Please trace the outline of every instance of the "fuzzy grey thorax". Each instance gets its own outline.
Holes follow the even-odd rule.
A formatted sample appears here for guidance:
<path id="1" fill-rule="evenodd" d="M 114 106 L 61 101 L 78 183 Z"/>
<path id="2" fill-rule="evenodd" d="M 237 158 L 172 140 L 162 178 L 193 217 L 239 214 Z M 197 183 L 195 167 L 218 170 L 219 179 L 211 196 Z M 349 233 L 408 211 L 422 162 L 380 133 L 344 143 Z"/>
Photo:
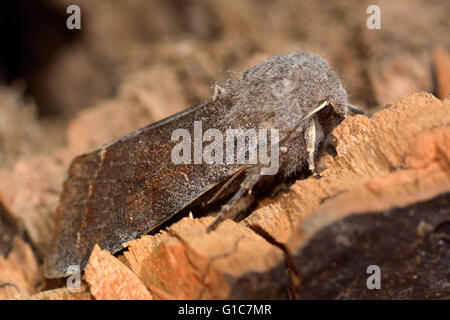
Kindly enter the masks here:
<path id="1" fill-rule="evenodd" d="M 284 54 L 270 58 L 259 64 L 245 71 L 237 78 L 226 83 L 223 97 L 229 101 L 231 106 L 227 116 L 224 120 L 236 127 L 244 127 L 261 124 L 266 124 L 282 129 L 291 130 L 300 124 L 302 118 L 316 107 L 323 101 L 327 100 L 335 106 L 334 111 L 344 116 L 347 114 L 347 93 L 335 72 L 331 70 L 327 62 L 317 55 L 308 53 L 298 53 Z"/>
<path id="2" fill-rule="evenodd" d="M 290 151 L 281 156 L 282 168 L 284 175 L 289 175 L 305 165 L 307 154 L 306 149 L 309 142 L 305 141 L 305 134 L 312 124 L 316 129 L 315 136 L 317 147 L 334 128 L 348 114 L 347 99 L 347 93 L 338 76 L 320 56 L 314 54 L 297 52 L 289 54 L 284 54 L 270 58 L 255 66 L 241 73 L 236 79 L 227 81 L 221 98 L 229 102 L 230 108 L 222 121 L 226 122 L 229 127 L 248 128 L 275 128 L 280 130 L 280 138 L 286 140 L 281 145 Z M 326 100 L 329 104 L 305 121 L 305 117 Z"/>

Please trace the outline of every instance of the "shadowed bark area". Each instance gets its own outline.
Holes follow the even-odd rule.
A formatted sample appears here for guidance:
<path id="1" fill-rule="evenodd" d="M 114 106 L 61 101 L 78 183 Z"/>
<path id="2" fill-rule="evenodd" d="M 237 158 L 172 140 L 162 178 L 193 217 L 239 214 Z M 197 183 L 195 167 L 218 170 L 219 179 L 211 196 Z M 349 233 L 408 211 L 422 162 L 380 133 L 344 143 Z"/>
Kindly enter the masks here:
<path id="1" fill-rule="evenodd" d="M 296 254 L 294 258 L 301 274 L 302 283 L 297 289 L 299 297 L 305 299 L 450 299 L 450 192 L 429 200 L 405 207 L 377 212 L 355 214 L 324 228 L 315 235 L 301 251 Z M 378 265 L 381 271 L 381 289 L 368 290 L 366 282 L 371 274 L 366 272 L 369 265 Z"/>
<path id="2" fill-rule="evenodd" d="M 8 212 L 0 201 L 0 255 L 7 257 L 11 249 L 13 244 L 13 240 L 15 236 L 20 234 L 15 218 Z"/>

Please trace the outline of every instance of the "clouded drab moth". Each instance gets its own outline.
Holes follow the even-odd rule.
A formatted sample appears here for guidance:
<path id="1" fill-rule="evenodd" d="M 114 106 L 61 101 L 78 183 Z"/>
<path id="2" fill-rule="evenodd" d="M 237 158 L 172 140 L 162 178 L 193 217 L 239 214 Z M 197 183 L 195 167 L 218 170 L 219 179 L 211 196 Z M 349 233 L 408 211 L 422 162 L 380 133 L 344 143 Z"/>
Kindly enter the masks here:
<path id="1" fill-rule="evenodd" d="M 223 216 L 242 196 L 257 184 L 270 182 L 275 177 L 288 177 L 300 170 L 305 170 L 316 175 L 315 160 L 318 148 L 328 134 L 352 111 L 347 102 L 347 94 L 337 75 L 321 57 L 307 53 L 292 53 L 273 57 L 243 72 L 236 78 L 228 81 L 222 87 L 216 86 L 212 98 L 199 105 L 138 130 L 89 153 L 78 156 L 71 164 L 56 214 L 56 226 L 53 244 L 45 260 L 45 274 L 47 278 L 67 277 L 69 265 L 80 265 L 82 270 L 86 265 L 94 244 L 113 253 L 122 249 L 122 244 L 148 233 L 179 212 L 198 202 L 223 201 L 219 217 Z M 265 148 L 271 156 L 269 160 L 277 161 L 275 169 L 270 172 L 269 167 L 275 163 L 263 162 L 262 153 L 252 153 L 252 142 L 261 150 Z M 230 156 L 229 137 L 236 143 L 241 137 L 245 143 L 233 149 L 235 153 Z M 220 218 L 208 229 L 213 230 Z M 225 202 L 222 194 L 231 196 Z M 234 130 L 235 136 L 227 135 Z M 214 142 L 216 148 L 209 146 Z"/>

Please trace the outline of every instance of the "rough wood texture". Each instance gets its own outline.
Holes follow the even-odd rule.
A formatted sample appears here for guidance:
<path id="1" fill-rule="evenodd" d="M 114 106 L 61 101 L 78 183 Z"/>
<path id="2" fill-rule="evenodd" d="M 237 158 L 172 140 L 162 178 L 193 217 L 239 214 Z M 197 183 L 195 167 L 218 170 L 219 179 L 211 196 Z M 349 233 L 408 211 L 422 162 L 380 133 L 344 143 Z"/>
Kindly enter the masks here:
<path id="1" fill-rule="evenodd" d="M 39 281 L 42 281 L 42 272 L 39 268 L 33 252 L 30 246 L 19 236 L 15 236 L 12 242 L 12 249 L 6 257 L 0 256 L 0 299 L 18 299 L 32 295 L 35 291 Z"/>
<path id="2" fill-rule="evenodd" d="M 124 252 L 124 261 L 139 276 L 158 299 L 213 299 L 236 298 L 273 298 L 286 296 L 285 290 L 287 282 L 284 276 L 283 252 L 278 248 L 273 246 L 252 231 L 231 221 L 226 221 L 215 231 L 208 234 L 205 229 L 214 219 L 209 217 L 198 219 L 185 218 L 170 227 L 166 231 L 154 236 L 146 236 L 140 239 L 128 243 L 128 250 Z M 257 281 L 258 275 L 265 281 Z"/>
<path id="3" fill-rule="evenodd" d="M 443 99 L 450 95 L 450 55 L 446 49 L 442 47 L 436 47 L 433 53 L 436 76 L 437 86 L 437 93 L 439 98 Z"/>
<path id="4" fill-rule="evenodd" d="M 88 291 L 82 290 L 79 292 L 73 292 L 67 288 L 60 288 L 58 289 L 48 290 L 37 293 L 28 298 L 30 300 L 91 300 L 93 299 L 91 295 Z"/>
<path id="5" fill-rule="evenodd" d="M 151 300 L 152 296 L 137 276 L 129 269 L 107 251 L 101 249 L 96 244 L 91 255 L 89 264 L 85 271 L 85 277 L 87 282 L 90 286 L 90 293 L 98 300 L 132 299 L 143 300 Z"/>
<path id="6" fill-rule="evenodd" d="M 20 235 L 20 230 L 16 220 L 4 206 L 0 200 L 0 256 L 4 257 L 8 255 L 12 248 L 14 237 Z"/>
<path id="7" fill-rule="evenodd" d="M 393 55 L 395 56 L 380 57 L 376 60 L 371 62 L 368 68 L 368 77 L 371 83 L 374 96 L 379 105 L 384 106 L 391 100 L 416 91 L 423 90 L 428 92 L 432 90 L 432 76 L 431 69 L 420 55 L 415 55 L 402 53 Z"/>
<path id="8" fill-rule="evenodd" d="M 38 249 L 40 254 L 44 254 L 51 240 L 53 228 L 52 212 L 58 203 L 60 185 L 64 176 L 63 171 L 65 167 L 63 159 L 59 156 L 41 155 L 35 155 L 27 158 L 23 158 L 15 162 L 14 166 L 10 169 L 0 168 L 0 195 L 10 211 L 14 214 L 15 218 L 20 219 L 28 233 Z"/>

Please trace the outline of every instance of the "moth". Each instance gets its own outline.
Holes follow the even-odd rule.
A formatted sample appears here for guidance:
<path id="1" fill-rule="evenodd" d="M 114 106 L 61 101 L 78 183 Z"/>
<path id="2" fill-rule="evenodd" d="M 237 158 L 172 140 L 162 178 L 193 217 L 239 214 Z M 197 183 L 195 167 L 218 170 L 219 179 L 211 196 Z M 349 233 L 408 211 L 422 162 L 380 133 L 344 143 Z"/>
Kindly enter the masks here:
<path id="1" fill-rule="evenodd" d="M 71 164 L 56 213 L 56 224 L 53 244 L 45 260 L 45 276 L 49 278 L 63 277 L 71 273 L 69 266 L 78 265 L 82 270 L 87 265 L 92 248 L 95 244 L 114 253 L 122 249 L 123 243 L 137 238 L 153 230 L 178 213 L 195 205 L 218 202 L 223 205 L 214 224 L 210 226 L 208 231 L 212 231 L 238 200 L 259 184 L 272 182 L 276 177 L 287 178 L 302 170 L 318 176 L 315 163 L 318 151 L 324 140 L 339 123 L 351 113 L 362 113 L 348 104 L 346 91 L 338 76 L 320 56 L 314 54 L 297 52 L 273 57 L 250 68 L 221 86 L 216 86 L 212 97 L 203 103 L 165 119 L 149 125 L 95 150 L 77 157 Z M 202 161 L 201 149 L 213 142 L 207 137 L 195 138 L 199 123 L 204 133 L 211 129 L 217 134 L 223 133 L 225 138 L 216 145 L 225 144 L 227 129 L 241 129 L 241 133 L 245 130 L 276 130 L 278 136 L 265 144 L 266 149 L 276 146 L 271 152 L 278 155 L 276 171 L 271 174 L 264 174 L 262 169 L 267 168 L 267 163 L 257 162 L 218 161 L 214 163 Z M 181 131 L 195 137 L 187 144 L 195 147 L 195 143 L 200 144 L 200 151 L 194 150 L 194 157 L 181 158 L 187 161 L 173 160 L 182 139 L 174 140 L 174 133 Z M 240 154 L 249 157 L 250 153 L 245 144 Z M 250 145 L 248 135 L 244 140 Z M 212 156 L 217 157 L 217 148 Z"/>

